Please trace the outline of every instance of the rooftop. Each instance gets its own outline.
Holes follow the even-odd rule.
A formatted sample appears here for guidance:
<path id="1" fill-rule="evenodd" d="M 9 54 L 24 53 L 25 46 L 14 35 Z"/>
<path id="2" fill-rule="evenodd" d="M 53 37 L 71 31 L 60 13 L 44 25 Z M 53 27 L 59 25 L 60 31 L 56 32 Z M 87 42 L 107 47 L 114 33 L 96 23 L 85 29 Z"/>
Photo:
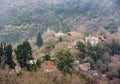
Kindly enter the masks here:
<path id="1" fill-rule="evenodd" d="M 50 61 L 46 61 L 42 64 L 42 68 L 45 70 L 55 70 L 56 68 L 55 64 L 53 63 L 55 62 Z"/>
<path id="2" fill-rule="evenodd" d="M 79 33 L 75 31 L 72 31 L 68 33 L 72 34 L 70 35 L 75 35 Z"/>

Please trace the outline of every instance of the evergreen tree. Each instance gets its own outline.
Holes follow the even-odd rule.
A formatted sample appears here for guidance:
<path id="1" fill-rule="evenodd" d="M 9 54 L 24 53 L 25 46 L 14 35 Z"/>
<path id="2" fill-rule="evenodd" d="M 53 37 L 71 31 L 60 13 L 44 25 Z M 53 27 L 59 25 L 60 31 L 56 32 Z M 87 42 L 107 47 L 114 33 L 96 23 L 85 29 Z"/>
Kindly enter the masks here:
<path id="1" fill-rule="evenodd" d="M 3 44 L 1 42 L 0 49 L 0 56 L 3 56 L 4 52 Z"/>
<path id="2" fill-rule="evenodd" d="M 85 57 L 86 51 L 86 47 L 84 43 L 82 42 L 78 42 L 77 45 L 77 47 L 80 53 L 80 56 L 83 60 Z"/>
<path id="3" fill-rule="evenodd" d="M 27 61 L 32 60 L 33 59 L 32 54 L 32 49 L 30 43 L 28 41 L 24 41 L 26 42 L 23 42 L 23 44 L 18 45 L 16 50 L 15 51 L 17 59 L 21 66 L 21 67 L 25 67 L 23 66 L 27 67 Z"/>
<path id="4" fill-rule="evenodd" d="M 100 59 L 102 58 L 102 50 L 100 46 L 95 46 L 93 50 L 92 56 L 93 55 L 92 57 L 95 63 Z"/>
<path id="5" fill-rule="evenodd" d="M 87 56 L 91 57 L 93 59 L 94 63 L 97 63 L 98 60 L 102 59 L 103 50 L 101 46 L 100 45 L 92 46 L 91 46 L 89 42 L 87 45 L 87 46 L 83 43 L 82 42 L 78 42 L 77 45 L 77 47 L 79 51 L 80 58 L 83 59 Z"/>
<path id="6" fill-rule="evenodd" d="M 36 45 L 39 47 L 43 44 L 43 42 L 40 32 L 37 37 Z"/>
<path id="7" fill-rule="evenodd" d="M 1 59 L 2 55 L 3 57 L 4 51 L 3 46 L 1 42 L 0 49 L 0 64 L 2 60 Z"/>
<path id="8" fill-rule="evenodd" d="M 69 50 L 62 50 L 58 52 L 56 56 L 59 61 L 58 62 L 57 68 L 62 71 L 66 74 L 67 73 L 71 73 L 73 66 L 72 68 L 73 56 Z"/>
<path id="9" fill-rule="evenodd" d="M 44 56 L 43 57 L 44 61 L 46 61 L 51 60 L 51 56 L 50 55 L 46 55 Z"/>
<path id="10" fill-rule="evenodd" d="M 102 49 L 99 45 L 97 45 L 93 47 L 86 49 L 89 51 L 87 52 L 89 56 L 93 59 L 96 64 L 98 60 L 102 59 L 103 50 Z"/>
<path id="11" fill-rule="evenodd" d="M 6 62 L 6 64 L 7 64 L 12 68 L 14 68 L 15 64 L 12 59 L 12 51 L 13 53 L 12 45 L 10 44 L 6 46 L 5 49 Z"/>

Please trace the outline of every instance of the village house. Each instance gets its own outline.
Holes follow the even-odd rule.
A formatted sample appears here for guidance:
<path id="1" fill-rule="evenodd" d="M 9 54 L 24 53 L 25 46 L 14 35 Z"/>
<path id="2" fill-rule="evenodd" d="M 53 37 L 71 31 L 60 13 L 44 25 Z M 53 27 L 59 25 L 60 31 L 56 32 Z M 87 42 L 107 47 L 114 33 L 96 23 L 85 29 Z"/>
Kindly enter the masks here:
<path id="1" fill-rule="evenodd" d="M 66 36 L 62 31 L 60 31 L 54 35 L 56 36 L 54 37 L 58 38 L 62 37 L 62 38 Z"/>
<path id="2" fill-rule="evenodd" d="M 79 33 L 75 31 L 72 31 L 68 33 L 72 36 L 78 36 L 79 34 Z"/>
<path id="3" fill-rule="evenodd" d="M 36 64 L 38 59 L 41 57 L 38 55 L 33 55 L 33 60 L 29 60 L 28 59 L 27 64 Z"/>
<path id="4" fill-rule="evenodd" d="M 79 33 L 75 31 L 73 31 L 69 32 L 69 33 L 71 37 L 71 40 L 74 41 L 79 39 L 80 37 L 80 33 Z"/>
<path id="5" fill-rule="evenodd" d="M 27 61 L 27 64 L 36 64 L 37 62 L 37 60 L 31 60 Z"/>
<path id="6" fill-rule="evenodd" d="M 85 42 L 86 44 L 89 43 L 92 45 L 90 46 L 96 46 L 99 42 L 99 38 L 94 37 L 94 36 L 89 35 L 89 36 L 85 38 Z"/>
<path id="7" fill-rule="evenodd" d="M 41 58 L 37 55 L 33 55 L 33 60 L 29 60 L 28 59 L 27 64 L 31 64 L 32 65 L 37 63 L 37 59 Z"/>
<path id="8" fill-rule="evenodd" d="M 53 71 L 57 70 L 57 68 L 53 62 L 51 61 L 44 61 L 46 62 L 42 63 L 41 67 L 45 73 L 49 73 Z"/>

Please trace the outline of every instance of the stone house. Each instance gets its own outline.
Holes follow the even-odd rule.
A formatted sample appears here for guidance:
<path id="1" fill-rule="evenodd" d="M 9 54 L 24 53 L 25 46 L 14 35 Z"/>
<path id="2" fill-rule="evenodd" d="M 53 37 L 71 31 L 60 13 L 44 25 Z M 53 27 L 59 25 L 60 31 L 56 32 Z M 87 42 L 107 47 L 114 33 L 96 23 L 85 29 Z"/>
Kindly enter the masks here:
<path id="1" fill-rule="evenodd" d="M 89 36 L 85 38 L 85 42 L 86 44 L 89 43 L 92 45 L 90 46 L 96 46 L 99 42 L 99 38 L 97 38 L 93 36 Z"/>
<path id="2" fill-rule="evenodd" d="M 62 31 L 59 32 L 55 34 L 55 37 L 58 38 L 62 37 L 62 38 L 66 36 Z"/>

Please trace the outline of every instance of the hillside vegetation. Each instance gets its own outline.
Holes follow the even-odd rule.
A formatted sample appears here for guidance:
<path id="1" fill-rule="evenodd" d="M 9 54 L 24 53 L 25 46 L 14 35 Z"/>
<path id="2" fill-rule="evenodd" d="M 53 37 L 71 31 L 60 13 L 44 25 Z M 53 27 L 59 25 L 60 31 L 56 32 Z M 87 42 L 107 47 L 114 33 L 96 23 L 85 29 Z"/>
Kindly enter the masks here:
<path id="1" fill-rule="evenodd" d="M 15 1 L 17 0 L 0 0 L 0 11 L 1 9 L 0 16 L 0 42 L 5 42 L 7 43 L 12 42 L 16 42 L 26 40 L 32 38 L 40 32 L 42 32 L 41 33 L 49 28 L 58 31 L 60 30 L 64 32 L 67 32 L 71 30 L 76 30 L 79 26 L 80 24 L 85 25 L 89 32 L 87 33 L 90 33 L 112 22 L 116 22 L 118 25 L 120 21 L 119 10 L 119 0 L 93 0 L 59 0 L 61 1 L 55 0 L 31 0 L 21 0 Z"/>

